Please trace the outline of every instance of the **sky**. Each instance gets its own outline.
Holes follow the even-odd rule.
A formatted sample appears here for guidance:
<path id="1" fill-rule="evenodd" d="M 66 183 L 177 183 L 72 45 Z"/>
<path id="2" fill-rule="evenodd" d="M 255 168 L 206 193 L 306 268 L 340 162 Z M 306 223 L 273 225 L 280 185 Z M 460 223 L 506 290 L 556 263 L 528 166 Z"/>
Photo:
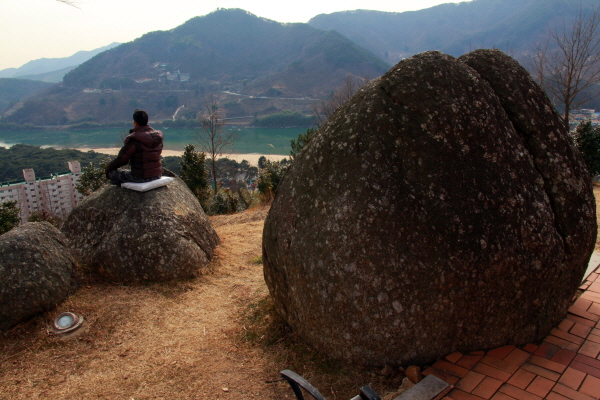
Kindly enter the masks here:
<path id="1" fill-rule="evenodd" d="M 258 16 L 281 22 L 305 22 L 319 14 L 347 10 L 365 9 L 396 12 L 410 11 L 428 8 L 443 3 L 460 2 L 449 0 L 304 0 L 291 2 L 278 0 L 74 0 L 76 8 L 54 0 L 0 0 L 0 70 L 19 67 L 29 61 L 41 58 L 67 57 L 81 50 L 92 50 L 116 42 L 122 43 L 131 41 L 150 31 L 173 29 L 193 17 L 205 15 L 219 8 L 241 8 Z"/>

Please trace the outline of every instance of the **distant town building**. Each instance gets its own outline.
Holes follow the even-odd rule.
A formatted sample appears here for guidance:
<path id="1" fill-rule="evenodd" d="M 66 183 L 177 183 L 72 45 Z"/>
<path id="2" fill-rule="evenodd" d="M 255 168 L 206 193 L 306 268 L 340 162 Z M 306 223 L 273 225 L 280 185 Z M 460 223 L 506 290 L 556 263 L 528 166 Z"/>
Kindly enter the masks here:
<path id="1" fill-rule="evenodd" d="M 75 161 L 68 162 L 69 171 L 52 174 L 48 177 L 36 178 L 35 173 L 33 169 L 23 169 L 24 180 L 0 183 L 0 203 L 8 201 L 17 201 L 21 212 L 21 221 L 25 222 L 30 215 L 35 212 L 46 212 L 63 218 L 67 216 L 71 210 L 79 204 L 84 197 L 74 189 L 80 177 L 81 173 L 81 167 L 79 162 Z"/>
<path id="2" fill-rule="evenodd" d="M 600 114 L 596 113 L 596 109 L 573 109 L 570 111 L 569 118 L 570 126 L 572 129 L 580 123 L 589 120 L 591 121 L 593 126 L 599 125 L 600 121 Z"/>

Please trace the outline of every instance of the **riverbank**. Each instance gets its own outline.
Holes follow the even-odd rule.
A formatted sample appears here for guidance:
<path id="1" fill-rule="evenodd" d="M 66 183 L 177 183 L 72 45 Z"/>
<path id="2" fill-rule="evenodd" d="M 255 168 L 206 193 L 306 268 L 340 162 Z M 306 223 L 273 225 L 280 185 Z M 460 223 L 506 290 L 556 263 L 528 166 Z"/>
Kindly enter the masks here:
<path id="1" fill-rule="evenodd" d="M 222 154 L 221 158 L 228 158 L 240 162 L 244 160 L 248 161 L 251 165 L 256 166 L 258 165 L 258 161 L 260 157 L 265 156 L 268 160 L 275 161 L 279 161 L 285 158 L 289 158 L 289 156 L 283 155 L 262 154 L 256 153 L 236 154 L 228 153 L 226 154 Z M 73 149 L 85 152 L 92 150 L 98 153 L 114 156 L 118 154 L 119 148 L 115 147 L 93 148 L 81 147 Z M 170 150 L 163 150 L 162 153 L 163 157 L 172 156 L 181 156 L 184 151 Z"/>

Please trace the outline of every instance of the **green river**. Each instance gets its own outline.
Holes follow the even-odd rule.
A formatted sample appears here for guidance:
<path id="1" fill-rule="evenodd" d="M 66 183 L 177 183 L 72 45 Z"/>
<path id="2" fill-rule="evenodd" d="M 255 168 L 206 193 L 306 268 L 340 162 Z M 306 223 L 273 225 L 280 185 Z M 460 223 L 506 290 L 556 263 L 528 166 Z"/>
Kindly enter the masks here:
<path id="1" fill-rule="evenodd" d="M 128 134 L 127 130 L 122 128 L 108 128 L 104 129 L 60 130 L 26 131 L 0 131 L 0 146 L 8 147 L 17 143 L 56 148 L 87 148 L 92 149 L 116 147 L 121 147 L 123 138 Z M 249 128 L 228 127 L 224 129 L 237 131 L 238 137 L 227 153 L 248 154 L 255 153 L 267 155 L 289 155 L 290 149 L 290 141 L 297 138 L 299 134 L 305 132 L 307 128 L 287 128 L 283 129 L 265 128 Z M 183 151 L 186 144 L 191 143 L 195 144 L 198 150 L 198 145 L 194 138 L 194 130 L 183 128 L 162 128 L 158 125 L 153 128 L 162 130 L 164 135 L 164 145 L 166 150 Z"/>

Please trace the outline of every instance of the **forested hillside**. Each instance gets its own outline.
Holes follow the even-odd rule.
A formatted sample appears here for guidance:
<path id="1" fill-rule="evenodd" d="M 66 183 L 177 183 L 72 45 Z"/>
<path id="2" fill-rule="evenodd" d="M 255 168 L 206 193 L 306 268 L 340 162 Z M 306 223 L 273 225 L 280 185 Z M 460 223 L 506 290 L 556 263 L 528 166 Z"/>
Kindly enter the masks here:
<path id="1" fill-rule="evenodd" d="M 25 79 L 0 78 L 0 113 L 4 112 L 18 101 L 41 90 L 50 86 L 50 83 Z"/>
<path id="2" fill-rule="evenodd" d="M 189 83 L 178 86 L 183 89 L 192 82 L 206 85 L 209 81 L 227 82 L 231 86 L 251 94 L 258 94 L 276 84 L 283 95 L 312 95 L 327 91 L 348 73 L 359 75 L 379 75 L 388 69 L 389 65 L 337 33 L 323 31 L 302 23 L 285 24 L 261 18 L 240 9 L 218 10 L 203 17 L 195 17 L 173 30 L 151 32 L 134 41 L 100 54 L 64 76 L 64 85 L 68 87 L 94 87 L 117 89 L 140 89 L 135 80 L 156 79 L 166 72 L 189 74 Z M 179 78 L 171 83 L 183 83 Z"/>
<path id="3" fill-rule="evenodd" d="M 564 19 L 568 21 L 575 16 L 580 6 L 584 9 L 597 6 L 597 0 L 475 0 L 465 2 L 444 4 L 417 11 L 396 13 L 362 10 L 338 12 L 318 15 L 309 21 L 310 25 L 320 29 L 335 30 L 394 65 L 401 59 L 427 50 L 439 50 L 457 57 L 476 48 L 496 48 L 518 57 L 532 53 L 536 42 L 542 38 L 548 25 Z"/>
<path id="4" fill-rule="evenodd" d="M 110 123 L 116 121 L 129 121 L 133 108 L 145 108 L 154 120 L 172 119 L 175 115 L 179 118 L 194 118 L 204 107 L 205 94 L 214 93 L 226 109 L 227 117 L 257 117 L 288 110 L 306 115 L 312 114 L 312 98 L 324 98 L 348 76 L 375 78 L 389 69 L 390 65 L 336 32 L 320 30 L 301 23 L 285 24 L 261 18 L 239 9 L 221 9 L 205 16 L 193 18 L 173 30 L 151 32 L 135 40 L 99 54 L 68 73 L 64 78 L 63 83 L 26 102 L 23 107 L 4 120 L 9 123 L 42 125 L 55 124 L 74 124 L 84 122 Z"/>

